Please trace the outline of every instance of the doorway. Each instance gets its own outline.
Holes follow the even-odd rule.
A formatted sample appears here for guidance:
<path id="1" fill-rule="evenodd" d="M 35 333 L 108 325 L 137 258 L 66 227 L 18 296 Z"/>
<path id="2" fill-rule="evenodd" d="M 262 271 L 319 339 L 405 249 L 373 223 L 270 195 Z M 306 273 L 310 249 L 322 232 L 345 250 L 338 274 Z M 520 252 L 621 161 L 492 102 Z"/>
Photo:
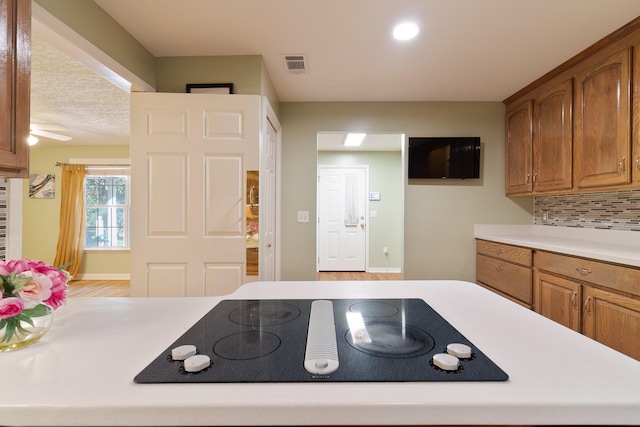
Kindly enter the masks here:
<path id="1" fill-rule="evenodd" d="M 369 171 L 367 166 L 332 166 L 318 165 L 317 204 L 318 219 L 317 224 L 317 239 L 318 271 L 366 271 L 367 251 L 367 210 L 366 195 Z"/>
<path id="2" fill-rule="evenodd" d="M 401 274 L 403 258 L 404 180 L 404 133 L 372 133 L 366 135 L 360 147 L 344 147 L 347 132 L 317 132 L 317 161 L 318 169 L 316 217 L 316 244 L 317 272 L 336 272 L 355 271 L 367 273 L 386 273 Z M 366 171 L 364 190 L 359 201 L 357 222 L 348 216 L 341 205 L 345 205 L 347 178 L 354 168 L 361 168 Z M 364 244 L 359 255 L 351 255 L 356 260 L 364 255 L 364 267 L 361 263 L 356 267 L 335 266 L 326 262 L 327 251 L 333 251 L 334 256 L 341 250 L 346 254 L 355 251 L 357 239 L 356 228 L 364 239 Z M 333 196 L 326 195 L 328 183 L 326 175 L 324 182 L 321 174 L 327 170 L 344 171 L 343 175 L 333 177 Z M 344 230 L 328 235 L 332 230 L 327 229 L 323 223 L 328 214 L 333 214 L 336 227 L 340 226 Z"/>

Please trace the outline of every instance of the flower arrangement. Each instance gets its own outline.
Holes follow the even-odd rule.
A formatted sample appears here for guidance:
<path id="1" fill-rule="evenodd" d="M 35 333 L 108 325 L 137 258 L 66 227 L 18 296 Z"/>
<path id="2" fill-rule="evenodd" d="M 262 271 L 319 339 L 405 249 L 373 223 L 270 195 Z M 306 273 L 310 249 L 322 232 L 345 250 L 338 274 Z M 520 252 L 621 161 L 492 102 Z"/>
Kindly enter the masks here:
<path id="1" fill-rule="evenodd" d="M 58 269 L 43 262 L 24 259 L 20 260 L 0 261 L 0 344 L 10 341 L 14 336 L 20 338 L 21 335 L 27 335 L 29 331 L 22 324 L 34 325 L 33 318 L 45 316 L 65 303 L 67 284 L 71 277 L 62 267 Z"/>

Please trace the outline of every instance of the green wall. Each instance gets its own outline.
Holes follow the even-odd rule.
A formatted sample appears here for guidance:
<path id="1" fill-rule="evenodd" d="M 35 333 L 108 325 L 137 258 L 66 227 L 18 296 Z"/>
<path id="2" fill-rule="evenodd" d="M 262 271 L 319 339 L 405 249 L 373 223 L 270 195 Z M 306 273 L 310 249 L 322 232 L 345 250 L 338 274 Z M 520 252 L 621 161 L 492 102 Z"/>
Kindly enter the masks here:
<path id="1" fill-rule="evenodd" d="M 54 174 L 56 178 L 55 199 L 31 199 L 28 195 L 29 180 L 23 180 L 23 195 L 22 218 L 23 223 L 22 238 L 22 256 L 26 258 L 42 260 L 48 263 L 54 263 L 59 231 L 60 209 L 61 168 L 56 166 L 56 162 L 65 163 L 71 158 L 129 158 L 129 146 L 123 145 L 49 145 L 41 143 L 30 148 L 30 174 Z M 78 275 L 128 275 L 130 270 L 129 251 L 85 251 L 81 267 Z"/>
<path id="2" fill-rule="evenodd" d="M 477 223 L 518 224 L 530 224 L 532 220 L 532 198 L 506 198 L 504 192 L 504 105 L 499 102 L 346 102 L 342 103 L 281 103 L 280 121 L 283 127 L 282 166 L 282 280 L 314 280 L 316 271 L 315 250 L 315 223 L 296 223 L 296 210 L 308 210 L 312 218 L 316 216 L 316 202 L 317 132 L 354 131 L 389 133 L 403 133 L 407 136 L 480 136 L 482 143 L 481 178 L 476 180 L 422 181 L 410 182 L 404 177 L 404 262 L 403 271 L 405 279 L 453 279 L 475 281 L 475 246 L 472 227 Z"/>
<path id="3" fill-rule="evenodd" d="M 377 216 L 366 220 L 368 229 L 369 269 L 379 271 L 389 270 L 400 271 L 402 266 L 402 222 L 403 218 L 402 199 L 403 182 L 402 167 L 402 155 L 400 151 L 394 152 L 318 152 L 318 165 L 369 165 L 369 190 L 381 193 L 381 201 L 369 201 L 369 211 L 376 211 Z M 388 247 L 388 256 L 383 255 L 383 247 Z"/>

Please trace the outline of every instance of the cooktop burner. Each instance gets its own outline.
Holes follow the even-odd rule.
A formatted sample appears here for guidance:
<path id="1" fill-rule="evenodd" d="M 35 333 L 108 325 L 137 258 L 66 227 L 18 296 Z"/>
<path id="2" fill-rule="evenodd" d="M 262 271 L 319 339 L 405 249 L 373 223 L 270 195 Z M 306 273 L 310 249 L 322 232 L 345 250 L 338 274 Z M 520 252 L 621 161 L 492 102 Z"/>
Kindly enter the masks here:
<path id="1" fill-rule="evenodd" d="M 336 299 L 332 300 L 224 300 L 218 304 L 135 377 L 136 383 L 205 383 L 333 381 L 337 382 L 434 381 L 506 381 L 509 376 L 421 299 Z"/>

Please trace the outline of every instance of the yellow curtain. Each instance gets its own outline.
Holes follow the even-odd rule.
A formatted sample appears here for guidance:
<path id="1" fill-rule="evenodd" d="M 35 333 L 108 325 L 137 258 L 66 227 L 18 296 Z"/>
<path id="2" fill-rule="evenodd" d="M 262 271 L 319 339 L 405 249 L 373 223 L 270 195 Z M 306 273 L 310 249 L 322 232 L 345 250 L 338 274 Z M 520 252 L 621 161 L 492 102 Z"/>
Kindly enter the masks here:
<path id="1" fill-rule="evenodd" d="M 74 164 L 62 164 L 61 197 L 60 224 L 60 232 L 56 251 L 55 266 L 68 265 L 64 268 L 73 276 L 77 276 L 83 253 L 86 225 L 84 183 L 86 172 L 86 165 Z"/>

